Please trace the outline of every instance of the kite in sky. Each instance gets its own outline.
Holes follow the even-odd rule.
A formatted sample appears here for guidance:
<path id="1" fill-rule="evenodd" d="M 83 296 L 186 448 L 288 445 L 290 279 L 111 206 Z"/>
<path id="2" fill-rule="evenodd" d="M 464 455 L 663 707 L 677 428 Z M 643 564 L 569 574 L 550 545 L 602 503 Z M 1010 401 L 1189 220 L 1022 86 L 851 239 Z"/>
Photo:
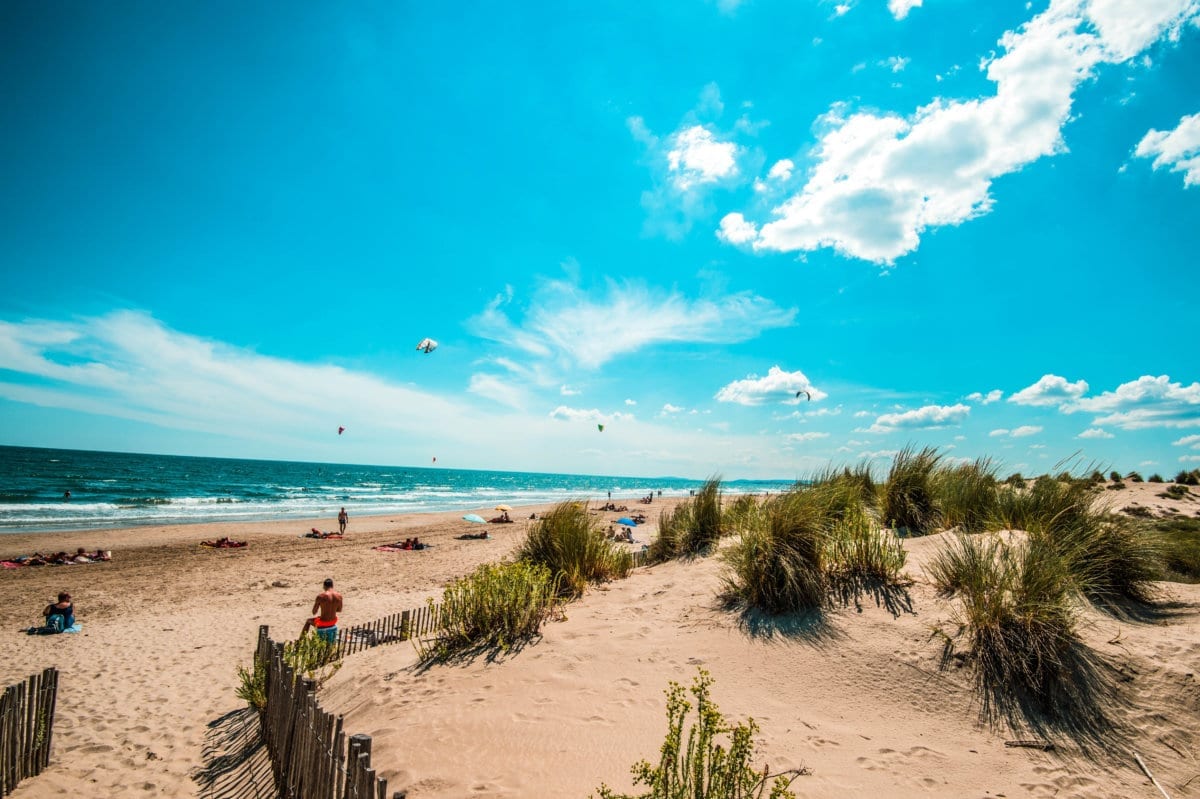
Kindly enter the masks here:
<path id="1" fill-rule="evenodd" d="M 796 392 L 795 397 L 798 398 L 803 393 L 810 402 L 811 400 L 811 394 L 807 391 L 801 390 Z"/>
<path id="2" fill-rule="evenodd" d="M 431 353 L 438 345 L 437 341 L 427 337 L 421 340 L 416 347 L 417 350 L 422 351 L 427 354 Z"/>
<path id="3" fill-rule="evenodd" d="M 338 429 L 338 435 L 342 435 L 345 429 L 345 427 L 343 426 L 339 426 Z"/>
<path id="4" fill-rule="evenodd" d="M 598 427 L 598 431 L 603 432 L 604 430 L 604 425 L 602 424 L 598 424 L 597 427 Z"/>

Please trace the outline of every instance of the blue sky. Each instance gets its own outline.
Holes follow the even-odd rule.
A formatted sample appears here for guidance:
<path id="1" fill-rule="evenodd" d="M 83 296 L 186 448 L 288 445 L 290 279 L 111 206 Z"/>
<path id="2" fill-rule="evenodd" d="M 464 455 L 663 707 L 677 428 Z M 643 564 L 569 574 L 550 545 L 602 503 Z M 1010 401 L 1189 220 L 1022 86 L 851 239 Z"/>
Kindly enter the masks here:
<path id="1" fill-rule="evenodd" d="M 803 476 L 829 463 L 887 462 L 905 444 L 940 446 L 949 458 L 993 457 L 1006 469 L 1039 474 L 1064 461 L 1167 474 L 1200 465 L 1196 265 L 1200 223 L 1200 0 L 1079 0 L 983 3 L 966 0 L 699 0 L 670 3 L 419 4 L 15 3 L 0 4 L 0 219 L 0 444 L 287 459 L 612 474 L 787 478 Z M 426 335 L 441 343 L 432 354 L 414 351 Z"/>

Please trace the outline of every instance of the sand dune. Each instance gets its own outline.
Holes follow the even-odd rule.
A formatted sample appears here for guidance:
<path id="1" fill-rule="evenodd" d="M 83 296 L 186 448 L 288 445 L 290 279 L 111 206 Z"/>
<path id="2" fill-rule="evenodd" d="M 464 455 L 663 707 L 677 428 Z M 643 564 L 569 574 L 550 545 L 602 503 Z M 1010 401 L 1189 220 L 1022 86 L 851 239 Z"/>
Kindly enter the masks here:
<path id="1" fill-rule="evenodd" d="M 641 758 L 654 758 L 665 732 L 664 691 L 670 678 L 687 684 L 701 665 L 715 677 L 714 697 L 727 716 L 754 717 L 760 726 L 759 760 L 773 769 L 808 768 L 793 786 L 800 796 L 1156 796 L 1131 756 L 1138 751 L 1173 797 L 1200 796 L 1200 684 L 1200 586 L 1164 584 L 1164 603 L 1153 619 L 1131 622 L 1088 611 L 1082 636 L 1113 668 L 1112 731 L 1082 742 L 1060 735 L 1055 752 L 1007 748 L 1004 741 L 1032 733 L 980 725 L 967 671 L 938 668 L 940 646 L 930 638 L 930 626 L 949 617 L 950 606 L 925 583 L 920 566 L 938 543 L 936 536 L 909 541 L 911 588 L 887 597 L 862 596 L 819 616 L 785 623 L 746 619 L 715 602 L 722 574 L 716 558 L 659 565 L 591 591 L 534 643 L 493 663 L 478 660 L 419 669 L 411 645 L 399 644 L 353 655 L 322 692 L 323 704 L 346 715 L 346 730 L 374 735 L 375 762 L 394 790 L 408 789 L 410 797 L 584 797 L 602 782 L 630 789 L 629 765 Z M 492 541 L 457 541 L 468 526 L 452 513 L 397 518 L 352 519 L 348 541 L 317 541 L 297 537 L 318 522 L 196 526 L 102 533 L 3 537 L 0 555 L 79 546 L 114 549 L 112 563 L 6 571 L 0 575 L 0 598 L 10 610 L 0 677 L 5 684 L 51 664 L 63 671 L 52 764 L 45 773 L 22 784 L 13 796 L 229 796 L 232 789 L 203 781 L 214 759 L 228 753 L 213 740 L 246 724 L 234 691 L 236 665 L 248 663 L 258 625 L 268 623 L 279 637 L 295 636 L 324 577 L 332 575 L 346 595 L 345 623 L 363 622 L 420 603 L 476 564 L 509 554 L 523 535 L 524 524 L 491 525 Z M 32 637 L 17 633 L 61 587 L 75 595 L 85 631 L 77 636 Z M 423 552 L 377 553 L 369 547 L 416 533 L 435 546 Z M 1151 485 L 1131 485 L 1120 501 L 1194 509 L 1155 498 Z M 246 550 L 203 550 L 197 541 L 222 535 L 250 540 Z M 252 796 L 252 777 L 243 777 L 236 796 Z"/>

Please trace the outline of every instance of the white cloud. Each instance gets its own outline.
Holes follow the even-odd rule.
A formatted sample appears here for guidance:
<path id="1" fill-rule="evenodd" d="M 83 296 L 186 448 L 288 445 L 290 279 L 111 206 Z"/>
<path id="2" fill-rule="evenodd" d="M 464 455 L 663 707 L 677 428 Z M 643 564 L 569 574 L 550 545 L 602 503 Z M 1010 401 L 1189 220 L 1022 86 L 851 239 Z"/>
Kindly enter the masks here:
<path id="1" fill-rule="evenodd" d="M 568 385 L 564 384 L 560 387 L 560 396 L 575 396 L 581 393 L 577 390 Z"/>
<path id="2" fill-rule="evenodd" d="M 1178 458 L 1179 462 L 1200 462 L 1200 455 L 1185 455 Z"/>
<path id="3" fill-rule="evenodd" d="M 988 392 L 986 395 L 980 392 L 974 392 L 965 397 L 969 401 L 977 402 L 981 404 L 986 405 L 996 402 L 1002 398 L 1003 392 L 999 388 Z"/>
<path id="4" fill-rule="evenodd" d="M 543 358 L 557 358 L 569 365 L 594 370 L 616 357 L 659 344 L 672 342 L 727 343 L 752 339 L 767 329 L 791 326 L 797 310 L 780 308 L 769 300 L 746 292 L 711 298 L 690 300 L 676 291 L 665 293 L 637 283 L 607 281 L 604 291 L 586 291 L 567 281 L 548 281 L 538 289 L 520 325 L 512 323 L 496 300 L 467 324 L 473 333 Z"/>
<path id="5" fill-rule="evenodd" d="M 865 410 L 861 410 L 854 413 L 854 418 L 864 418 L 872 416 L 871 412 Z"/>
<path id="6" fill-rule="evenodd" d="M 1010 430 L 1006 428 L 1001 428 L 997 429 L 994 429 L 987 434 L 991 437 L 1004 437 L 1009 435 Z"/>
<path id="7" fill-rule="evenodd" d="M 1076 437 L 1082 439 L 1111 439 L 1115 437 L 1114 435 L 1100 428 L 1093 427 L 1083 431 Z"/>
<path id="8" fill-rule="evenodd" d="M 774 220 L 760 225 L 753 249 L 788 252 L 831 248 L 843 255 L 886 264 L 918 248 L 922 233 L 929 229 L 961 223 L 991 211 L 991 183 L 1039 159 L 1067 151 L 1061 130 L 1071 118 L 1074 90 L 1103 64 L 1125 62 L 1164 36 L 1177 37 L 1181 27 L 1200 13 L 1197 0 L 1160 0 L 1142 3 L 1131 0 L 1058 0 L 1017 30 L 1004 33 L 999 42 L 1004 53 L 981 63 L 996 92 L 990 96 L 966 100 L 937 98 L 908 115 L 854 112 L 838 104 L 821 120 L 827 131 L 813 151 L 814 166 L 800 191 L 773 209 Z M 909 10 L 904 2 L 894 11 Z"/>
<path id="9" fill-rule="evenodd" d="M 737 212 L 731 212 L 721 219 L 719 228 L 716 234 L 718 238 L 731 244 L 738 245 L 751 242 L 757 237 L 758 233 L 756 226 L 752 223 L 746 220 L 742 214 Z"/>
<path id="10" fill-rule="evenodd" d="M 632 399 L 628 398 L 624 400 L 624 404 L 627 406 L 636 406 L 637 402 Z"/>
<path id="11" fill-rule="evenodd" d="M 834 10 L 835 16 L 842 16 L 851 11 L 852 5 L 848 3 L 841 4 L 836 4 Z"/>
<path id="12" fill-rule="evenodd" d="M 1038 434 L 1043 431 L 1043 427 L 1031 425 L 1024 425 L 1016 428 L 1011 431 L 1010 436 L 1014 438 L 1026 437 Z"/>
<path id="13" fill-rule="evenodd" d="M 1189 447 L 1195 449 L 1200 449 L 1200 435 L 1188 435 L 1190 436 L 1185 436 L 1172 442 L 1173 446 L 1180 446 Z"/>
<path id="14" fill-rule="evenodd" d="M 859 453 L 857 457 L 861 459 L 873 460 L 882 459 L 889 459 L 898 454 L 898 450 L 880 450 L 876 451 L 863 451 Z"/>
<path id="15" fill-rule="evenodd" d="M 667 153 L 668 167 L 673 176 L 676 187 L 681 191 L 687 191 L 698 185 L 716 183 L 728 178 L 736 177 L 738 173 L 737 158 L 739 149 L 735 143 L 720 141 L 713 132 L 699 125 L 694 125 L 675 134 L 672 140 L 672 147 Z"/>
<path id="16" fill-rule="evenodd" d="M 891 56 L 884 60 L 879 62 L 879 65 L 890 69 L 894 73 L 902 72 L 910 62 L 910 58 L 898 56 Z"/>
<path id="17" fill-rule="evenodd" d="M 888 0 L 888 9 L 897 20 L 901 20 L 905 18 L 911 9 L 922 6 L 923 0 Z"/>
<path id="18" fill-rule="evenodd" d="M 1034 384 L 1015 393 L 1008 398 L 1008 402 L 1021 405 L 1038 407 L 1061 406 L 1076 400 L 1088 391 L 1088 384 L 1083 379 L 1072 383 L 1061 376 L 1046 374 Z"/>
<path id="19" fill-rule="evenodd" d="M 824 432 L 806 432 L 804 433 L 787 434 L 784 439 L 791 442 L 802 442 L 826 438 L 831 434 Z"/>
<path id="20" fill-rule="evenodd" d="M 604 413 L 597 409 L 579 409 L 566 406 L 558 406 L 548 414 L 550 418 L 570 422 L 587 422 L 608 423 L 614 421 L 631 421 L 635 418 L 630 414 L 618 412 Z"/>
<path id="21" fill-rule="evenodd" d="M 807 398 L 795 398 L 796 392 L 807 391 L 814 402 L 829 396 L 813 386 L 807 377 L 801 371 L 785 372 L 777 366 L 772 366 L 765 377 L 760 378 L 752 374 L 745 379 L 733 381 L 720 389 L 714 397 L 719 401 L 749 406 L 760 405 L 770 401 L 780 401 L 790 404 L 796 404 L 802 399 L 807 402 Z"/>
<path id="22" fill-rule="evenodd" d="M 789 180 L 792 175 L 795 165 L 791 159 L 782 159 L 773 164 L 768 173 L 768 178 L 772 180 L 783 181 Z"/>
<path id="23" fill-rule="evenodd" d="M 668 403 L 665 403 L 660 411 L 660 415 L 676 414 L 685 410 L 685 408 Z"/>
<path id="24" fill-rule="evenodd" d="M 963 404 L 958 404 L 951 406 L 930 405 L 904 412 L 880 415 L 866 432 L 885 433 L 903 429 L 938 429 L 949 425 L 961 423 L 970 414 L 970 406 Z"/>
<path id="25" fill-rule="evenodd" d="M 1195 382 L 1188 386 L 1170 380 L 1168 375 L 1154 376 L 1145 375 L 1136 380 L 1122 384 L 1114 391 L 1106 392 L 1096 397 L 1080 399 L 1072 405 L 1063 409 L 1068 412 L 1080 411 L 1108 415 L 1099 416 L 1093 421 L 1096 426 L 1110 425 L 1129 430 L 1160 427 L 1165 428 L 1183 428 L 1200 426 L 1200 383 Z"/>
<path id="26" fill-rule="evenodd" d="M 1135 157 L 1153 157 L 1152 168 L 1157 169 L 1166 167 L 1171 171 L 1184 173 L 1184 187 L 1200 185 L 1200 113 L 1182 117 L 1176 127 L 1170 131 L 1159 131 L 1152 128 L 1136 146 Z"/>
<path id="27" fill-rule="evenodd" d="M 528 397 L 526 391 L 521 387 L 508 380 L 496 375 L 484 373 L 476 373 L 470 377 L 468 385 L 469 392 L 512 408 L 519 409 L 527 407 L 528 403 Z"/>

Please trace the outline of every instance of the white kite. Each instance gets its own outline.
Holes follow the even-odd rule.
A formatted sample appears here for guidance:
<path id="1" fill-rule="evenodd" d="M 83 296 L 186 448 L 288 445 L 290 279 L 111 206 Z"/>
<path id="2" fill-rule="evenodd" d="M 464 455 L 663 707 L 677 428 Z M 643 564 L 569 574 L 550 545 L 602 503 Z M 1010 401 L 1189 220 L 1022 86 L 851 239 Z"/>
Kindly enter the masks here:
<path id="1" fill-rule="evenodd" d="M 431 353 L 438 345 L 437 341 L 430 338 L 425 338 L 420 341 L 416 347 L 417 350 L 422 351 L 427 354 Z"/>

